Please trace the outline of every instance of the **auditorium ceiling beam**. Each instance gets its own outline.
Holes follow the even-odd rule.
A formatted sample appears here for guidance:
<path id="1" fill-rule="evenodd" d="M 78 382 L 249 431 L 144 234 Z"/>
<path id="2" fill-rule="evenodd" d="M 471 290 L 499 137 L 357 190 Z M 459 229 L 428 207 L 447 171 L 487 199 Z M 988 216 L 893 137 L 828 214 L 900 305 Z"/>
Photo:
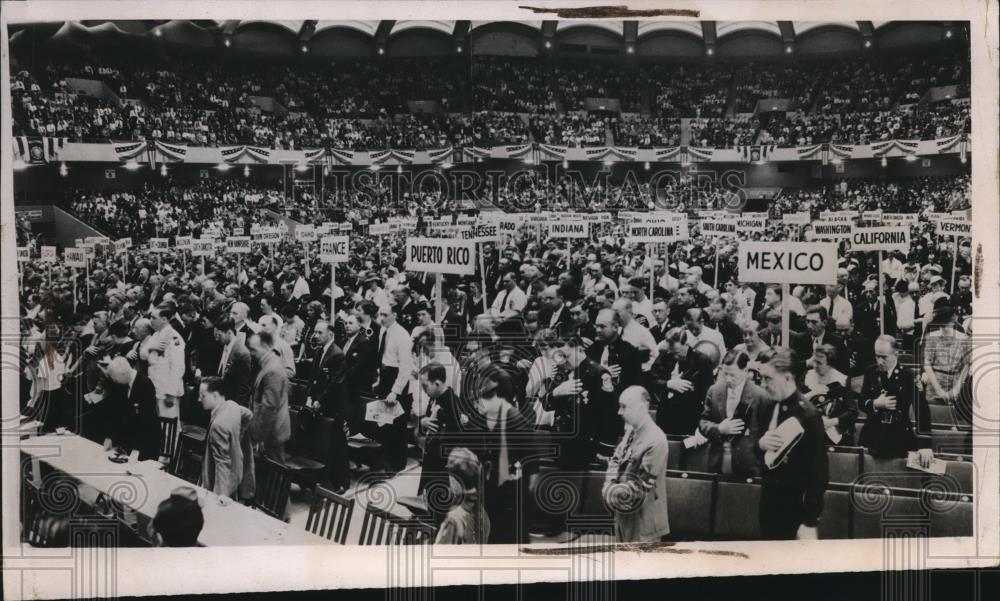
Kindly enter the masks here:
<path id="1" fill-rule="evenodd" d="M 717 40 L 716 21 L 701 21 L 702 35 L 705 53 L 708 56 L 713 56 L 715 52 L 715 48 Z"/>
<path id="2" fill-rule="evenodd" d="M 793 23 L 789 21 L 777 21 L 782 40 L 786 44 L 790 44 L 794 43 L 796 34 Z"/>
<path id="3" fill-rule="evenodd" d="M 471 27 L 471 21 L 455 21 L 455 22 L 452 34 L 455 47 L 457 51 L 462 52 L 466 47 Z"/>
<path id="4" fill-rule="evenodd" d="M 541 35 L 544 49 L 548 56 L 552 56 L 554 52 L 554 39 L 558 24 L 558 21 L 542 21 L 541 28 Z"/>
<path id="5" fill-rule="evenodd" d="M 863 40 L 863 47 L 867 50 L 873 49 L 874 43 L 874 27 L 872 21 L 857 21 L 858 28 Z"/>
<path id="6" fill-rule="evenodd" d="M 317 20 L 304 20 L 298 32 L 298 39 L 301 44 L 307 44 L 314 35 L 316 30 Z"/>
<path id="7" fill-rule="evenodd" d="M 376 44 L 376 51 L 380 56 L 385 54 L 388 41 L 393 28 L 396 24 L 396 20 L 381 20 L 378 23 L 374 36 Z"/>

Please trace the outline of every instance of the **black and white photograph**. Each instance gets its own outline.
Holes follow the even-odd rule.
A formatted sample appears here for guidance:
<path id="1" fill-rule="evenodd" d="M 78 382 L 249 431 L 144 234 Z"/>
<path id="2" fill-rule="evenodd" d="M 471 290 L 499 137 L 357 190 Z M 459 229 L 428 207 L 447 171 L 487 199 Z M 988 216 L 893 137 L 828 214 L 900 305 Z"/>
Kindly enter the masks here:
<path id="1" fill-rule="evenodd" d="M 990 187 L 973 202 L 973 131 L 997 124 L 973 110 L 973 53 L 984 24 L 965 17 L 952 20 L 839 20 L 743 20 L 739 11 L 702 17 L 572 18 L 552 11 L 494 20 L 336 19 L 290 5 L 268 13 L 299 20 L 245 18 L 229 3 L 232 18 L 98 19 L 29 11 L 5 16 L 4 127 L 4 268 L 4 544 L 24 558 L 56 549 L 121 554 L 186 547 L 187 562 L 218 547 L 234 552 L 357 553 L 398 546 L 394 553 L 489 557 L 491 548 L 509 549 L 508 559 L 645 549 L 694 549 L 706 563 L 802 548 L 871 543 L 871 569 L 882 569 L 883 540 L 905 538 L 975 543 L 986 520 L 996 528 L 997 389 L 976 362 L 996 344 L 995 265 L 997 199 Z M 15 595 L 31 596 L 26 573 L 5 576 Z M 573 573 L 569 579 L 614 579 L 610 566 L 602 574 Z M 423 14 L 401 5 L 399 17 Z"/>

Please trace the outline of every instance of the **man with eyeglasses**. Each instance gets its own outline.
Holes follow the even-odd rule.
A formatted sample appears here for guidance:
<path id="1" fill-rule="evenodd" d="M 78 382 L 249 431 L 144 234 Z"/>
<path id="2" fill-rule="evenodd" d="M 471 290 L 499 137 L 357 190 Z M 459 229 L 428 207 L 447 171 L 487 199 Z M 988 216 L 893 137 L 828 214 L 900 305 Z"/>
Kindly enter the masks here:
<path id="1" fill-rule="evenodd" d="M 558 286 L 552 285 L 544 289 L 540 295 L 540 301 L 543 308 L 539 316 L 539 321 L 540 327 L 552 329 L 560 334 L 566 334 L 572 327 L 573 320 L 569 310 L 566 307 Z"/>
<path id="2" fill-rule="evenodd" d="M 758 369 L 762 386 L 775 403 L 770 412 L 757 412 L 758 430 L 764 433 L 758 442 L 757 459 L 761 463 L 762 483 L 759 515 L 761 539 L 768 540 L 816 539 L 818 523 L 823 510 L 824 496 L 828 483 L 828 462 L 825 445 L 826 437 L 821 416 L 817 409 L 799 393 L 795 377 L 796 360 L 792 351 L 786 348 L 768 350 L 760 356 Z M 778 428 L 787 420 L 797 420 L 801 438 L 789 441 L 784 427 Z"/>
<path id="3" fill-rule="evenodd" d="M 925 397 L 916 392 L 913 371 L 899 363 L 896 338 L 886 335 L 877 338 L 874 347 L 876 364 L 868 369 L 865 373 L 859 404 L 868 417 L 860 437 L 860 443 L 867 448 L 874 458 L 906 457 L 909 451 L 915 450 L 922 466 L 928 467 L 934 454 L 930 448 L 919 448 L 921 444 L 910 418 L 910 409 L 914 402 L 919 403 L 915 410 L 919 431 L 925 433 L 930 431 L 929 411 Z"/>

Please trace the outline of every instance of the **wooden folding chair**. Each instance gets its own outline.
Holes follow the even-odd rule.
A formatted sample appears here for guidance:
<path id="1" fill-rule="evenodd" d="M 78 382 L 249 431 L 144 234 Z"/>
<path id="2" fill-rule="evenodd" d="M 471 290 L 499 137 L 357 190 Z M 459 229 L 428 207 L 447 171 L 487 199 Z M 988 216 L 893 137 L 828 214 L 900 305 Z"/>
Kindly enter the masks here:
<path id="1" fill-rule="evenodd" d="M 172 461 L 178 447 L 179 421 L 175 418 L 159 417 L 161 433 L 162 435 L 161 440 L 160 457 L 165 459 L 164 463 L 169 466 Z"/>
<path id="2" fill-rule="evenodd" d="M 355 504 L 355 499 L 348 499 L 321 486 L 316 486 L 314 497 L 306 523 L 306 530 L 314 534 L 321 536 L 345 546 Z"/>
<path id="3" fill-rule="evenodd" d="M 404 545 L 427 544 L 433 543 L 436 533 L 434 526 L 411 519 L 404 519 L 384 511 L 368 507 L 365 511 L 359 543 L 361 545 Z"/>
<path id="4" fill-rule="evenodd" d="M 256 474 L 256 493 L 252 507 L 280 520 L 286 521 L 286 512 L 291 486 L 291 473 L 288 468 L 267 457 L 257 456 L 255 460 Z"/>

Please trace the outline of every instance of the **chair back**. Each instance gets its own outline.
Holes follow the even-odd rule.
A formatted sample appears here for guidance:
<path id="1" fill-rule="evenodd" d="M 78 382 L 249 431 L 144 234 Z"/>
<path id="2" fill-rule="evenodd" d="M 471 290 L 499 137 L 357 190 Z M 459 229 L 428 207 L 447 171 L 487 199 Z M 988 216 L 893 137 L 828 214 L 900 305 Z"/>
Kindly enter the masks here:
<path id="1" fill-rule="evenodd" d="M 174 418 L 159 417 L 161 433 L 161 442 L 160 455 L 168 459 L 168 465 L 172 461 L 178 445 L 178 420 Z"/>
<path id="2" fill-rule="evenodd" d="M 436 534 L 433 526 L 411 519 L 400 518 L 382 510 L 371 508 L 366 508 L 359 541 L 359 545 L 405 545 L 432 544 Z"/>
<path id="3" fill-rule="evenodd" d="M 355 499 L 348 499 L 317 484 L 314 494 L 314 498 L 307 519 L 306 530 L 342 545 L 346 545 L 346 539 L 353 514 L 355 503 Z"/>
<path id="4" fill-rule="evenodd" d="M 291 487 L 291 473 L 288 468 L 264 456 L 255 456 L 256 494 L 252 506 L 277 519 L 284 521 Z"/>

